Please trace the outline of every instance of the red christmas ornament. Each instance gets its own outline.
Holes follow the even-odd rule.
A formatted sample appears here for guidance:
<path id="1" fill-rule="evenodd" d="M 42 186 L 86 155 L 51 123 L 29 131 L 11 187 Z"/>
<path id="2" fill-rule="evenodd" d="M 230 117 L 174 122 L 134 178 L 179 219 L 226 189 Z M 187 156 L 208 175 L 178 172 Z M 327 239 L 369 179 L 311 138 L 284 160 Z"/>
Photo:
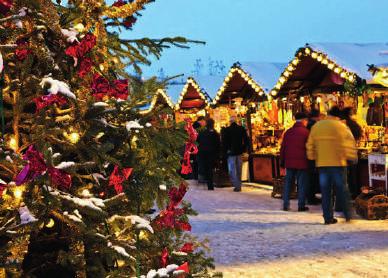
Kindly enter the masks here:
<path id="1" fill-rule="evenodd" d="M 79 65 L 78 71 L 78 75 L 82 78 L 83 77 L 88 73 L 91 71 L 93 64 L 92 60 L 89 58 L 86 58 L 82 59 Z"/>
<path id="2" fill-rule="evenodd" d="M 192 253 L 194 249 L 193 243 L 185 243 L 181 249 L 179 250 L 182 252 L 188 253 Z"/>
<path id="3" fill-rule="evenodd" d="M 117 194 L 122 193 L 123 191 L 123 182 L 129 178 L 133 171 L 133 168 L 125 168 L 120 171 L 118 166 L 116 164 L 114 168 L 114 169 L 109 178 L 109 186 L 115 187 L 114 188 Z"/>
<path id="4" fill-rule="evenodd" d="M 191 231 L 192 228 L 190 224 L 186 222 L 176 221 L 175 226 L 175 228 L 185 231 Z"/>
<path id="5" fill-rule="evenodd" d="M 52 186 L 62 189 L 69 189 L 71 186 L 71 176 L 63 170 L 52 167 L 47 167 L 43 157 L 43 154 L 36 150 L 34 146 L 30 145 L 23 157 L 24 160 L 28 160 L 28 164 L 21 170 L 15 179 L 16 185 L 20 185 L 27 182 L 31 181 L 37 177 L 42 175 L 48 171 Z"/>
<path id="6" fill-rule="evenodd" d="M 185 129 L 189 137 L 187 141 L 186 140 L 185 150 L 183 158 L 182 165 L 181 173 L 186 175 L 192 172 L 192 168 L 190 160 L 190 155 L 193 154 L 197 154 L 198 152 L 198 148 L 195 142 L 197 138 L 198 134 L 194 128 L 193 127 L 191 121 L 191 119 L 186 119 L 186 122 Z"/>
<path id="7" fill-rule="evenodd" d="M 113 84 L 109 94 L 112 97 L 125 100 L 128 98 L 128 81 L 127 79 L 123 79 L 121 80 L 117 80 L 113 81 Z"/>
<path id="8" fill-rule="evenodd" d="M 66 98 L 58 94 L 54 95 L 55 94 L 51 94 L 49 95 L 41 96 L 33 99 L 36 105 L 36 111 L 37 113 L 48 106 L 53 105 L 51 104 L 56 104 L 60 106 L 67 104 L 67 102 Z"/>
<path id="9" fill-rule="evenodd" d="M 168 252 L 167 248 L 165 248 L 162 250 L 161 259 L 161 263 L 160 263 L 162 268 L 165 268 L 168 264 L 169 255 Z"/>
<path id="10" fill-rule="evenodd" d="M 12 8 L 13 2 L 12 0 L 0 0 L 0 12 L 2 15 L 6 15 L 10 10 Z"/>
<path id="11" fill-rule="evenodd" d="M 179 271 L 180 270 L 186 272 L 184 273 L 189 273 L 189 266 L 187 262 L 185 262 L 185 263 L 178 267 L 175 271 Z"/>
<path id="12" fill-rule="evenodd" d="M 59 188 L 61 190 L 69 190 L 72 184 L 72 180 L 71 175 L 64 171 L 63 170 L 52 167 L 51 166 L 48 170 L 51 182 L 51 185 L 55 187 L 55 188 Z"/>
<path id="13" fill-rule="evenodd" d="M 180 204 L 183 198 L 187 191 L 187 187 L 185 183 L 181 183 L 180 187 L 179 188 L 175 187 L 172 187 L 169 191 L 168 195 L 170 199 L 170 202 L 168 206 L 170 209 L 174 208 Z"/>

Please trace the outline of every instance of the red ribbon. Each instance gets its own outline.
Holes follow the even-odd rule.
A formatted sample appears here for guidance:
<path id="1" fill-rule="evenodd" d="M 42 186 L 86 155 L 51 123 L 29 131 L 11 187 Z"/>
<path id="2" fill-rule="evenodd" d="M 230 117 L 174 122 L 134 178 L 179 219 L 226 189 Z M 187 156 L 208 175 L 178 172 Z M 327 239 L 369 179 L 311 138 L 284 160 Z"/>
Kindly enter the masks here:
<path id="1" fill-rule="evenodd" d="M 185 183 L 182 182 L 179 188 L 176 187 L 172 187 L 169 191 L 168 195 L 170 200 L 168 207 L 170 209 L 172 209 L 178 206 L 181 202 L 187 191 L 187 187 Z"/>
<path id="2" fill-rule="evenodd" d="M 91 86 L 92 91 L 92 95 L 98 100 L 103 100 L 104 96 L 112 97 L 125 100 L 128 98 L 128 80 L 126 79 L 120 80 L 122 79 L 114 80 L 111 86 L 110 82 L 107 79 L 102 76 L 98 74 L 93 75 L 93 80 Z"/>
<path id="3" fill-rule="evenodd" d="M 198 148 L 196 144 L 195 143 L 197 139 L 198 134 L 194 128 L 193 127 L 191 121 L 191 119 L 186 119 L 186 122 L 185 129 L 189 137 L 187 141 L 186 140 L 185 150 L 183 158 L 182 165 L 181 173 L 186 175 L 190 173 L 192 173 L 192 167 L 190 161 L 190 155 L 199 153 L 198 152 Z"/>
<path id="4" fill-rule="evenodd" d="M 67 104 L 67 102 L 66 98 L 60 95 L 56 94 L 48 94 L 50 95 L 46 95 L 35 98 L 32 100 L 35 102 L 36 106 L 36 111 L 37 113 L 41 111 L 43 109 L 52 104 L 56 104 L 60 106 Z"/>
<path id="5" fill-rule="evenodd" d="M 115 187 L 114 188 L 117 194 L 122 193 L 123 191 L 123 182 L 128 179 L 131 175 L 133 171 L 133 168 L 123 168 L 120 172 L 118 165 L 115 165 L 114 169 L 109 178 L 109 186 Z"/>
<path id="6" fill-rule="evenodd" d="M 189 273 L 189 267 L 188 262 L 185 262 L 185 263 L 178 267 L 175 271 L 184 271 L 185 273 Z"/>
<path id="7" fill-rule="evenodd" d="M 165 248 L 162 250 L 161 259 L 161 267 L 164 268 L 167 266 L 168 262 L 169 255 L 168 252 L 167 248 Z"/>
<path id="8" fill-rule="evenodd" d="M 61 189 L 65 189 L 67 190 L 71 187 L 72 181 L 70 174 L 60 169 L 51 166 L 47 166 L 44 160 L 43 154 L 36 150 L 34 146 L 30 145 L 27 150 L 25 154 L 23 155 L 23 159 L 28 161 L 28 162 L 15 178 L 16 185 L 20 185 L 24 183 L 29 182 L 42 175 L 47 171 L 52 185 Z"/>

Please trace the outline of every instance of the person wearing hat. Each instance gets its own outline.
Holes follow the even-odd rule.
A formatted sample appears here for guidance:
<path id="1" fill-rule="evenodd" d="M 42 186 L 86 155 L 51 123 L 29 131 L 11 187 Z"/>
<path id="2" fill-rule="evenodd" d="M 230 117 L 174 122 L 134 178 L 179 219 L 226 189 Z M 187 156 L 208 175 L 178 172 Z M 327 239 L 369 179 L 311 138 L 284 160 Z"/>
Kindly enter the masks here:
<path id="1" fill-rule="evenodd" d="M 309 166 L 306 151 L 306 145 L 309 134 L 309 130 L 306 128 L 308 121 L 306 113 L 296 113 L 295 116 L 296 123 L 289 129 L 284 134 L 280 152 L 280 161 L 282 167 L 286 168 L 286 174 L 283 195 L 283 210 L 288 212 L 290 204 L 289 198 L 292 186 L 296 180 L 298 188 L 298 211 L 308 211 L 309 208 L 305 206 L 306 194 L 306 188 L 309 182 L 309 174 L 308 170 Z"/>

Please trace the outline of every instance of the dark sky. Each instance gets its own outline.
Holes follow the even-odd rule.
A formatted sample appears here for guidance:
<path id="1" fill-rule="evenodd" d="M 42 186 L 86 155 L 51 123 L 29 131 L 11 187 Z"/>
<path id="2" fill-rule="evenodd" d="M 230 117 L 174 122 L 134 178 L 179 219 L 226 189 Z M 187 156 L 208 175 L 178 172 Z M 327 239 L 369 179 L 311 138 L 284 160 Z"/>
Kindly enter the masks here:
<path id="1" fill-rule="evenodd" d="M 193 45 L 190 50 L 175 49 L 167 50 L 161 59 L 157 61 L 149 68 L 144 69 L 146 75 L 156 74 L 158 69 L 162 67 L 169 74 L 190 73 L 197 58 L 201 58 L 206 65 L 209 57 L 215 60 L 223 60 L 227 69 L 236 61 L 245 61 L 288 62 L 297 49 L 307 42 L 388 42 L 388 0 L 156 0 L 156 2 L 149 4 L 132 31 L 124 35 L 132 38 L 145 37 L 160 38 L 164 36 L 175 36 L 180 35 L 192 39 L 206 41 L 207 45 Z"/>

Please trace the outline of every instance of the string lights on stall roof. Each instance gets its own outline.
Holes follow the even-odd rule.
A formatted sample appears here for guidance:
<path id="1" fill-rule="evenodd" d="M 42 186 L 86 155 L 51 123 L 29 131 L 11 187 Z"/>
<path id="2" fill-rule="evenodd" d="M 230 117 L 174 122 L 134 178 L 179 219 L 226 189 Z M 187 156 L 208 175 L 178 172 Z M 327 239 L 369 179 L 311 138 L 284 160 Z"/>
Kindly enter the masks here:
<path id="1" fill-rule="evenodd" d="M 355 74 L 348 71 L 327 57 L 327 55 L 318 51 L 314 51 L 308 47 L 304 47 L 299 50 L 295 56 L 296 57 L 292 60 L 279 78 L 277 83 L 275 84 L 274 88 L 271 92 L 271 96 L 276 96 L 282 87 L 288 80 L 292 76 L 292 72 L 295 71 L 296 67 L 300 62 L 303 56 L 307 57 L 311 57 L 312 59 L 316 60 L 323 65 L 324 65 L 329 69 L 340 75 L 340 77 L 350 82 L 356 81 Z"/>
<path id="2" fill-rule="evenodd" d="M 158 89 L 156 93 L 152 99 L 150 107 L 148 109 L 138 112 L 141 114 L 147 114 L 151 112 L 155 107 L 157 103 L 158 98 L 160 95 L 171 109 L 174 109 L 174 105 L 169 97 L 163 89 Z"/>
<path id="3" fill-rule="evenodd" d="M 228 73 L 225 78 L 212 103 L 214 105 L 218 103 L 226 89 L 229 82 L 233 77 L 236 73 L 240 75 L 240 77 L 246 81 L 251 88 L 260 96 L 264 95 L 264 90 L 256 82 L 251 76 L 239 67 L 237 66 L 233 66 Z"/>
<path id="4" fill-rule="evenodd" d="M 178 110 L 180 109 L 180 106 L 188 90 L 190 84 L 197 92 L 198 92 L 201 99 L 205 102 L 207 108 L 209 105 L 209 104 L 208 100 L 205 95 L 204 91 L 200 88 L 196 81 L 191 77 L 190 76 L 187 80 L 186 84 L 185 84 L 181 93 L 179 97 L 178 102 L 175 106 L 175 109 Z"/>

